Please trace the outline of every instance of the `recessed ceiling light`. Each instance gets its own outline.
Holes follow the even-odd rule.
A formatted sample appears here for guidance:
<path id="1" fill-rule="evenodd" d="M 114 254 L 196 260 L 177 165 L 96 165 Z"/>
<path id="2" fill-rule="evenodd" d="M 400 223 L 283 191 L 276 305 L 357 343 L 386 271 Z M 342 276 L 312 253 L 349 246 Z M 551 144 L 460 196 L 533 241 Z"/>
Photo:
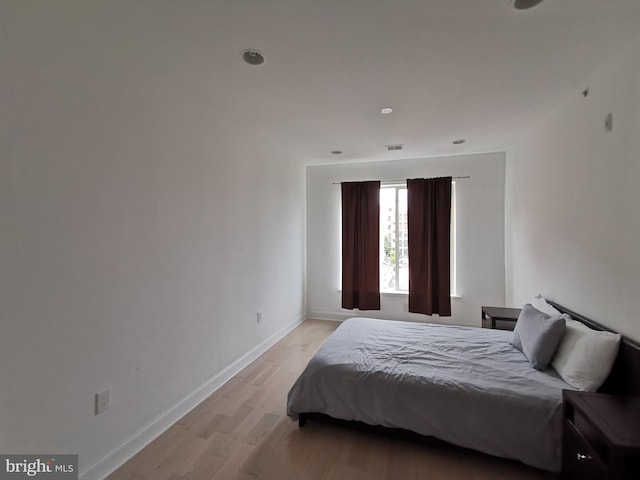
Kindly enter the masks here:
<path id="1" fill-rule="evenodd" d="M 467 141 L 464 139 L 458 139 L 451 142 L 455 145 L 459 145 L 464 143 Z"/>
<path id="2" fill-rule="evenodd" d="M 527 10 L 536 6 L 541 3 L 542 3 L 543 0 L 512 0 L 512 7 L 517 10 Z"/>
<path id="3" fill-rule="evenodd" d="M 263 54 L 257 50 L 253 49 L 247 49 L 242 52 L 242 57 L 244 61 L 248 64 L 253 65 L 260 65 L 264 63 L 265 59 Z"/>
<path id="4" fill-rule="evenodd" d="M 393 112 L 393 108 L 389 107 L 382 107 L 380 111 L 381 114 L 385 115 L 389 114 Z"/>
<path id="5" fill-rule="evenodd" d="M 331 154 L 335 155 L 339 155 L 342 154 L 342 151 L 338 150 L 335 150 L 331 151 Z"/>

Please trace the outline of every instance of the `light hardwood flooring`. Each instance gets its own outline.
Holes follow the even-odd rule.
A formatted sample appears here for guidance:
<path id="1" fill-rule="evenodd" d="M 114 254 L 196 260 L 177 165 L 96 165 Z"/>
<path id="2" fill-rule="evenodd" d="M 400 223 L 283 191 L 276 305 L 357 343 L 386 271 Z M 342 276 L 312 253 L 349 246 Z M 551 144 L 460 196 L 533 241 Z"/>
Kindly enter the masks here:
<path id="1" fill-rule="evenodd" d="M 440 442 L 420 442 L 311 420 L 302 430 L 285 413 L 287 392 L 310 358 L 339 323 L 308 319 L 111 475 L 108 480 L 232 480 L 340 479 L 439 480 L 542 480 L 556 476 L 517 463 L 450 446 Z"/>

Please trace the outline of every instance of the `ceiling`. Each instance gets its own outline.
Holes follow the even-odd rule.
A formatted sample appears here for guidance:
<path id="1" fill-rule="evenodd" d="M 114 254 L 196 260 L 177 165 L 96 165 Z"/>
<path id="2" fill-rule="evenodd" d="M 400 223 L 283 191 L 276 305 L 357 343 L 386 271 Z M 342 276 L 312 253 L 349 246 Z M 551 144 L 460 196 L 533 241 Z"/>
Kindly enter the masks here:
<path id="1" fill-rule="evenodd" d="M 579 94 L 590 74 L 640 30 L 640 0 L 548 0 L 526 12 L 512 10 L 509 0 L 352 0 L 294 1 L 242 1 L 230 8 L 220 8 L 220 14 L 234 26 L 218 55 L 225 55 L 229 76 L 225 78 L 234 94 L 226 99 L 234 107 L 253 117 L 292 155 L 307 163 L 320 163 L 403 158 L 503 150 L 526 129 L 570 95 Z M 238 52 L 244 48 L 255 48 L 263 52 L 267 62 L 261 67 L 243 65 Z M 404 144 L 404 150 L 387 152 L 385 144 Z M 394 107 L 391 115 L 380 115 L 381 107 Z M 463 145 L 451 144 L 457 138 L 467 139 Z M 332 149 L 344 152 L 339 157 L 331 154 Z"/>
<path id="2" fill-rule="evenodd" d="M 40 47 L 39 65 L 51 61 L 49 76 L 54 69 L 80 81 L 79 58 L 82 53 L 88 61 L 126 65 L 132 77 L 138 72 L 179 89 L 181 95 L 195 96 L 239 138 L 264 137 L 287 156 L 312 164 L 404 158 L 506 150 L 523 132 L 569 96 L 580 94 L 590 74 L 640 31 L 640 0 L 548 0 L 526 12 L 512 10 L 509 0 L 205 0 L 135 2 L 114 0 L 109 2 L 79 2 L 56 14 L 65 16 L 56 35 L 69 37 L 67 44 L 58 42 L 55 53 Z M 261 67 L 244 64 L 240 53 L 249 47 L 263 52 L 267 60 Z M 51 19 L 43 19 L 41 45 L 46 46 L 55 26 Z M 90 80 L 97 84 L 113 71 L 106 68 Z M 404 144 L 402 151 L 386 151 L 386 144 Z M 33 26 L 27 41 L 37 41 L 38 29 Z M 392 115 L 380 115 L 381 107 L 393 107 Z M 467 139 L 463 145 L 451 144 L 457 138 Z M 339 156 L 329 153 L 335 149 L 344 152 Z"/>
<path id="3" fill-rule="evenodd" d="M 225 43 L 225 54 L 231 55 L 230 76 L 237 97 L 227 98 L 234 106 L 258 120 L 289 153 L 307 163 L 317 163 L 404 158 L 474 152 L 504 150 L 520 134 L 571 94 L 579 94 L 590 74 L 640 30 L 640 2 L 636 0 L 548 0 L 526 12 L 511 10 L 509 0 L 395 0 L 391 1 L 327 0 L 319 2 L 283 1 L 275 2 L 238 2 L 242 5 L 221 11 L 238 30 Z M 244 47 L 262 50 L 268 60 L 261 68 L 242 64 L 237 53 Z M 404 144 L 403 151 L 387 152 L 385 144 Z M 393 107 L 393 114 L 381 116 L 380 107 Z M 463 145 L 451 144 L 457 138 L 467 139 Z M 332 149 L 344 152 L 339 157 L 331 154 Z"/>

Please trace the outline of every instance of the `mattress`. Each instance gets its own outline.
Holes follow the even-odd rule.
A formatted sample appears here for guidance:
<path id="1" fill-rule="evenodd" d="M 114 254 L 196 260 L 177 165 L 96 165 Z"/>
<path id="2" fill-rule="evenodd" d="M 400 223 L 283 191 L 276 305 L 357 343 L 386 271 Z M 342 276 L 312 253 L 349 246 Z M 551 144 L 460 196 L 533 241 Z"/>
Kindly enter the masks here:
<path id="1" fill-rule="evenodd" d="M 523 354 L 509 343 L 512 333 L 507 331 L 362 318 L 353 318 L 343 322 L 321 347 L 291 388 L 288 396 L 287 413 L 295 421 L 300 413 L 322 413 L 339 419 L 360 421 L 372 425 L 405 429 L 493 455 L 518 460 L 526 464 L 551 471 L 559 471 L 561 466 L 562 406 L 562 389 L 573 389 L 550 369 L 544 372 L 533 369 Z"/>

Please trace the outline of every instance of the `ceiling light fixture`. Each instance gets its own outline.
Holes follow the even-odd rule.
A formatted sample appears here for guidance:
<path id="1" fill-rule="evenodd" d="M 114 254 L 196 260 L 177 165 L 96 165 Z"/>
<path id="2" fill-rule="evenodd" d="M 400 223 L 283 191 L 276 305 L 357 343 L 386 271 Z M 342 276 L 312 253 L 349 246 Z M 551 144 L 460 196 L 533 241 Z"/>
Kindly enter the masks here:
<path id="1" fill-rule="evenodd" d="M 264 63 L 265 59 L 263 54 L 257 50 L 253 49 L 247 49 L 242 51 L 242 57 L 244 61 L 248 64 L 256 66 Z"/>
<path id="2" fill-rule="evenodd" d="M 464 139 L 458 139 L 451 142 L 455 145 L 459 145 L 464 143 L 467 141 Z"/>
<path id="3" fill-rule="evenodd" d="M 543 0 L 512 0 L 511 3 L 513 8 L 517 10 L 527 10 L 536 6 L 541 3 L 542 3 Z"/>
<path id="4" fill-rule="evenodd" d="M 391 113 L 393 112 L 393 108 L 389 107 L 384 107 L 382 108 L 381 108 L 380 112 L 382 115 L 386 115 Z"/>

